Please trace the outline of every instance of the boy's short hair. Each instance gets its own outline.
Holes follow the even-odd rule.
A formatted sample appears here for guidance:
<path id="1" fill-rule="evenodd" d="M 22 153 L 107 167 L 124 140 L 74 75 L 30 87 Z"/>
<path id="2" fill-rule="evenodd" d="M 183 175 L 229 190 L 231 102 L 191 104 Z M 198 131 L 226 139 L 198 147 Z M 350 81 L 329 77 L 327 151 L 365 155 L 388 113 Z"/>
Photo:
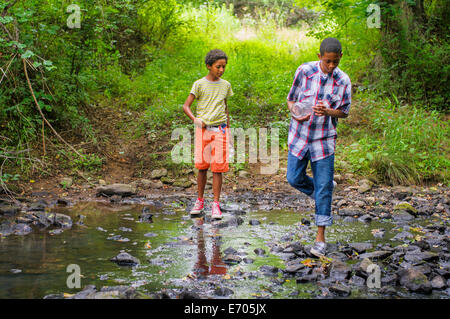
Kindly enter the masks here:
<path id="1" fill-rule="evenodd" d="M 217 60 L 224 59 L 228 62 L 228 58 L 224 51 L 217 49 L 215 49 L 208 52 L 205 58 L 205 63 L 210 66 L 216 62 Z"/>
<path id="2" fill-rule="evenodd" d="M 342 54 L 342 48 L 341 44 L 338 39 L 334 38 L 327 38 L 323 40 L 320 46 L 320 54 L 323 55 L 327 52 L 332 53 Z"/>

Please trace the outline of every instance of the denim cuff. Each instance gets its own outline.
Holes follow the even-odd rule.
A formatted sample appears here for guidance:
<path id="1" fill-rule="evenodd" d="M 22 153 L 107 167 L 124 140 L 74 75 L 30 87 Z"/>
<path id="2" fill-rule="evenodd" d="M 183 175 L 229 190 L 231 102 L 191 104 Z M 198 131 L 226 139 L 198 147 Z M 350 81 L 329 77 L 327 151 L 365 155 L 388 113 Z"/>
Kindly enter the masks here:
<path id="1" fill-rule="evenodd" d="M 330 214 L 330 216 L 324 215 L 317 215 L 316 213 L 315 218 L 315 222 L 316 226 L 331 226 L 333 223 L 333 218 Z"/>

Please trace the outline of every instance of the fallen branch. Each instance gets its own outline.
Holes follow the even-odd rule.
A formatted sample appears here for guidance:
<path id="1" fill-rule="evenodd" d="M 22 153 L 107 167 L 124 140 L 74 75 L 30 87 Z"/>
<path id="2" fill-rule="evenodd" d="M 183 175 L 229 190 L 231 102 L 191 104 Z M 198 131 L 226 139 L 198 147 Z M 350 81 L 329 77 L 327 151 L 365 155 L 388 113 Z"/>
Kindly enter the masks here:
<path id="1" fill-rule="evenodd" d="M 28 74 L 27 70 L 26 59 L 22 59 L 24 68 L 24 71 L 30 91 L 34 100 L 36 107 L 38 110 L 42 118 L 47 125 L 57 137 L 73 151 L 79 156 L 82 157 L 82 155 L 71 145 L 63 139 L 48 121 L 42 111 L 39 105 L 33 90 Z"/>

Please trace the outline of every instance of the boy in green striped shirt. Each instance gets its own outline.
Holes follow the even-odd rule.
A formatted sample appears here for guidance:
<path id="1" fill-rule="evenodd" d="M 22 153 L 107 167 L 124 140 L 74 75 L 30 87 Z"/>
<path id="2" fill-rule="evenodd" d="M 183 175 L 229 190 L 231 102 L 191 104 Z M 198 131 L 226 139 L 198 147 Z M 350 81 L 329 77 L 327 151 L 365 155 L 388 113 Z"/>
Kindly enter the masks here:
<path id="1" fill-rule="evenodd" d="M 197 178 L 198 196 L 196 203 L 191 211 L 191 215 L 198 215 L 204 210 L 204 192 L 207 176 L 207 171 L 210 167 L 213 174 L 213 185 L 214 201 L 212 207 L 212 218 L 221 219 L 222 215 L 219 204 L 222 185 L 222 173 L 229 171 L 228 161 L 229 153 L 228 143 L 229 139 L 229 117 L 227 103 L 227 98 L 233 95 L 231 84 L 227 81 L 221 78 L 225 71 L 228 59 L 227 55 L 222 50 L 212 50 L 206 55 L 205 60 L 206 66 L 209 72 L 206 76 L 200 79 L 195 82 L 187 99 L 183 106 L 183 110 L 188 117 L 193 121 L 196 127 L 195 138 L 195 167 L 199 170 Z M 191 110 L 191 105 L 196 98 L 197 100 L 197 116 L 194 116 Z"/>

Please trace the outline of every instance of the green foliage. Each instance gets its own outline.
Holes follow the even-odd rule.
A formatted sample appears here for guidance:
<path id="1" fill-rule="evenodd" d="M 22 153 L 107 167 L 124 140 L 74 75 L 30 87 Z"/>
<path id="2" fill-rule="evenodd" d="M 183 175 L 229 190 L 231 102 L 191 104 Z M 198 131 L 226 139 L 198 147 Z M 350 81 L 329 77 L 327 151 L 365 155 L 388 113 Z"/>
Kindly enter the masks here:
<path id="1" fill-rule="evenodd" d="M 412 184 L 430 181 L 449 181 L 448 173 L 450 164 L 448 159 L 450 130 L 447 124 L 436 111 L 427 112 L 421 108 L 409 105 L 402 105 L 397 102 L 386 99 L 383 103 L 369 100 L 370 104 L 363 110 L 367 115 L 367 124 L 361 129 L 353 129 L 351 133 L 354 137 L 355 142 L 343 148 L 342 155 L 355 171 L 361 174 L 371 174 L 381 182 L 392 185 L 403 184 Z M 361 94 L 360 99 L 368 98 Z"/>
<path id="2" fill-rule="evenodd" d="M 97 172 L 101 169 L 103 162 L 102 158 L 101 158 L 96 154 L 83 154 L 81 150 L 77 150 L 81 153 L 81 157 L 71 151 L 60 150 L 58 153 L 64 159 L 62 162 L 62 167 L 72 170 L 76 170 L 92 172 Z"/>

